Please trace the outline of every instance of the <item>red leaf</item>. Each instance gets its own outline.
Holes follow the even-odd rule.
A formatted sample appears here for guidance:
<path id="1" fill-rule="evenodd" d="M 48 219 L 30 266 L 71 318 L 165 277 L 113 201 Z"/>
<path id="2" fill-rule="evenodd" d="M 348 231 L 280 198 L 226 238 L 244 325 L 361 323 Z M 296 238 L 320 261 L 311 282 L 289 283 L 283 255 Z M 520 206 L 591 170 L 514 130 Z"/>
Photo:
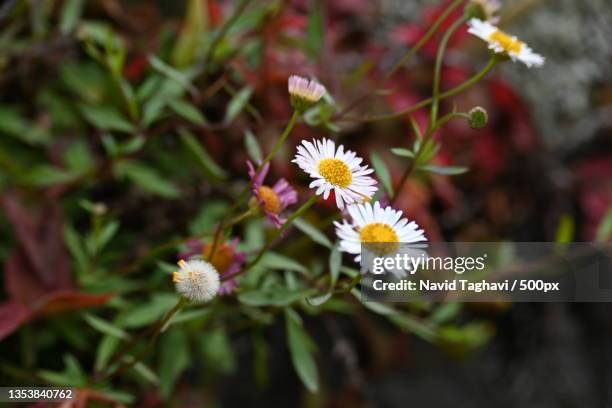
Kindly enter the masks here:
<path id="1" fill-rule="evenodd" d="M 57 202 L 46 202 L 42 204 L 38 212 L 28 211 L 14 193 L 8 193 L 3 196 L 2 203 L 8 218 L 13 226 L 21 247 L 23 260 L 20 264 L 23 268 L 29 268 L 27 275 L 30 280 L 37 280 L 36 285 L 52 289 L 67 289 L 72 287 L 70 275 L 70 262 L 63 238 L 63 219 L 61 209 Z M 18 272 L 27 273 L 23 270 Z"/>
<path id="2" fill-rule="evenodd" d="M 32 318 L 33 313 L 24 306 L 14 301 L 7 301 L 7 302 L 0 304 L 0 340 L 3 339 L 14 331 L 23 324 Z"/>
<path id="3" fill-rule="evenodd" d="M 50 314 L 74 310 L 103 305 L 115 295 L 110 294 L 96 295 L 67 291 L 65 292 L 56 292 L 50 295 L 43 304 L 37 307 L 37 316 L 42 316 Z"/>

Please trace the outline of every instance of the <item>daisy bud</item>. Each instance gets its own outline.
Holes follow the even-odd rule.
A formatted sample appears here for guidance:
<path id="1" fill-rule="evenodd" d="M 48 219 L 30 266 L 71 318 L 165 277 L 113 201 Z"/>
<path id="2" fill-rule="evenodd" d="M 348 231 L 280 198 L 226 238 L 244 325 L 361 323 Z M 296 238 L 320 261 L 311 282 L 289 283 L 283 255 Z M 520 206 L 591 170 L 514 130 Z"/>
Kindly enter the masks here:
<path id="1" fill-rule="evenodd" d="M 192 260 L 186 261 L 182 260 L 178 262 L 180 269 L 172 274 L 172 279 L 175 284 L 176 291 L 189 300 L 200 303 L 208 302 L 216 296 L 220 286 L 220 280 L 218 272 L 211 263 L 201 260 Z"/>
<path id="2" fill-rule="evenodd" d="M 498 13 L 501 6 L 499 1 L 495 0 L 470 0 L 465 8 L 465 13 L 468 18 L 475 18 L 483 21 L 487 21 L 496 25 L 499 21 Z"/>
<path id="3" fill-rule="evenodd" d="M 92 208 L 92 211 L 94 215 L 98 216 L 102 216 L 106 214 L 108 210 L 107 206 L 103 203 L 95 203 Z"/>
<path id="4" fill-rule="evenodd" d="M 469 116 L 468 120 L 469 126 L 473 129 L 480 129 L 486 126 L 488 120 L 488 116 L 487 112 L 483 107 L 477 106 L 470 110 L 468 114 Z"/>
<path id="5" fill-rule="evenodd" d="M 325 87 L 313 80 L 309 80 L 299 76 L 293 75 L 289 77 L 288 84 L 288 88 L 291 103 L 296 111 L 303 112 L 316 104 L 322 97 L 326 91 Z"/>

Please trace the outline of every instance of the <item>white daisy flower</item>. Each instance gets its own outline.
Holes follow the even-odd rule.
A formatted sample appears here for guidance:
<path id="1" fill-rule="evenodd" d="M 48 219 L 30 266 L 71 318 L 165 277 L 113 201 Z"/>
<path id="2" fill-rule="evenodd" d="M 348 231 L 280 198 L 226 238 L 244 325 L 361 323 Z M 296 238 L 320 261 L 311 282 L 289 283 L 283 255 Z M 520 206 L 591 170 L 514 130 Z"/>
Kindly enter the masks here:
<path id="1" fill-rule="evenodd" d="M 354 261 L 361 262 L 361 244 L 372 244 L 372 251 L 384 255 L 388 255 L 397 251 L 400 243 L 414 243 L 426 241 L 424 231 L 413 221 L 409 222 L 407 218 L 402 218 L 402 211 L 398 211 L 389 206 L 383 209 L 378 201 L 373 204 L 369 203 L 352 205 L 347 208 L 352 221 L 343 220 L 341 224 L 335 220 L 336 234 L 340 240 L 340 251 L 357 255 Z"/>
<path id="2" fill-rule="evenodd" d="M 344 146 L 340 144 L 336 150 L 335 142 L 325 138 L 311 142 L 303 140 L 302 145 L 298 145 L 294 162 L 303 170 L 315 179 L 308 187 L 316 189 L 317 196 L 323 194 L 324 199 L 328 198 L 331 191 L 334 190 L 337 205 L 339 209 L 343 209 L 345 204 L 359 203 L 371 198 L 377 190 L 376 180 L 369 176 L 374 171 L 366 165 L 361 166 L 363 159 L 359 157 L 352 151 L 344 151 Z"/>
<path id="3" fill-rule="evenodd" d="M 544 57 L 536 53 L 526 44 L 515 37 L 506 33 L 488 22 L 473 18 L 468 21 L 469 28 L 468 32 L 484 40 L 489 44 L 489 48 L 497 53 L 501 53 L 507 55 L 514 61 L 519 60 L 529 67 L 533 66 L 538 67 L 543 65 L 545 60 Z"/>
<path id="4" fill-rule="evenodd" d="M 201 303 L 208 302 L 216 296 L 220 286 L 220 280 L 218 272 L 212 264 L 202 260 L 193 259 L 188 261 L 180 260 L 178 263 L 180 270 L 172 273 L 172 278 L 177 292 L 189 300 Z"/>
<path id="5" fill-rule="evenodd" d="M 288 89 L 292 106 L 298 111 L 302 112 L 313 106 L 315 104 L 322 98 L 326 91 L 325 87 L 313 80 L 309 80 L 305 78 L 295 75 L 291 75 L 288 80 Z"/>

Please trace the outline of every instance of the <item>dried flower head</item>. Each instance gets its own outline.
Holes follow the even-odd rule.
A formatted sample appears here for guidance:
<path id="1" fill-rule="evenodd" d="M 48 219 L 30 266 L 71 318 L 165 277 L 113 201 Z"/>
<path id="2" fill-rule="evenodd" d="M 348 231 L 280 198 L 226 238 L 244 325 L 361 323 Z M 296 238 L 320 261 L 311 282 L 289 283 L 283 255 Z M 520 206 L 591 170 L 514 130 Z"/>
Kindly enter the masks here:
<path id="1" fill-rule="evenodd" d="M 313 80 L 309 80 L 305 78 L 295 75 L 291 75 L 288 80 L 288 88 L 290 96 L 290 100 L 293 107 L 298 111 L 302 112 L 313 106 L 322 98 L 326 91 L 325 87 Z"/>
<path id="2" fill-rule="evenodd" d="M 325 138 L 321 140 L 304 141 L 297 148 L 297 153 L 293 161 L 314 179 L 310 184 L 310 188 L 316 188 L 316 195 L 323 195 L 324 199 L 328 198 L 332 190 L 334 190 L 336 202 L 339 209 L 343 209 L 345 204 L 360 203 L 372 197 L 377 190 L 376 180 L 369 176 L 374 170 L 360 164 L 364 160 L 351 151 L 344 151 L 344 145 L 339 145 L 337 150 L 334 141 Z"/>
<path id="3" fill-rule="evenodd" d="M 218 272 L 211 263 L 200 260 L 191 260 L 187 261 L 181 260 L 178 263 L 180 269 L 172 274 L 172 279 L 175 284 L 176 291 L 189 300 L 200 303 L 208 302 L 216 296 L 220 286 L 220 281 Z"/>
<path id="4" fill-rule="evenodd" d="M 210 255 L 213 249 L 212 243 L 205 243 L 198 239 L 191 240 L 185 243 L 187 249 L 179 254 L 179 259 L 205 259 L 210 261 L 210 262 L 218 272 L 223 281 L 221 283 L 218 291 L 219 295 L 230 295 L 234 291 L 238 284 L 237 280 L 231 277 L 240 272 L 246 260 L 247 256 L 245 252 L 237 250 L 240 240 L 236 238 L 229 240 L 220 239 L 215 248 L 214 254 Z"/>
<path id="5" fill-rule="evenodd" d="M 526 44 L 515 37 L 508 34 L 488 22 L 473 18 L 468 23 L 469 27 L 468 32 L 482 39 L 488 43 L 490 49 L 499 54 L 502 54 L 515 61 L 519 60 L 529 67 L 533 66 L 538 67 L 544 64 L 545 58 L 536 53 Z"/>

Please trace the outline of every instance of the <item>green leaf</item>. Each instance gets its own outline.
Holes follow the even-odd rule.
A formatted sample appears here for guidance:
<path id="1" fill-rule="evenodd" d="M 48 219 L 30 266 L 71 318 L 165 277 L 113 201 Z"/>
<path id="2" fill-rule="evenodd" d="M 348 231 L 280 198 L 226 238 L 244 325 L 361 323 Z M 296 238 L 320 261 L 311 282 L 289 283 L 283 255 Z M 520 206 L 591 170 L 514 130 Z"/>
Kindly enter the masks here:
<path id="1" fill-rule="evenodd" d="M 428 165 L 424 165 L 419 168 L 419 170 L 436 174 L 441 175 L 457 175 L 465 173 L 469 170 L 467 167 L 453 166 L 444 166 Z"/>
<path id="2" fill-rule="evenodd" d="M 50 133 L 45 129 L 31 122 L 20 114 L 18 110 L 12 107 L 4 106 L 0 106 L 0 134 L 5 134 L 32 145 L 37 145 L 46 144 L 51 141 Z"/>
<path id="3" fill-rule="evenodd" d="M 96 357 L 94 366 L 96 371 L 101 371 L 106 368 L 111 358 L 117 349 L 120 344 L 120 339 L 114 336 L 107 335 L 103 337 L 98 345 L 96 352 Z"/>
<path id="4" fill-rule="evenodd" d="M 223 329 L 216 329 L 204 334 L 201 338 L 200 347 L 205 361 L 207 365 L 212 371 L 224 374 L 228 374 L 234 371 L 236 367 L 236 363 L 235 354 L 232 349 L 229 337 L 227 335 Z"/>
<path id="5" fill-rule="evenodd" d="M 154 123 L 162 118 L 167 101 L 164 97 L 156 96 L 148 101 L 143 105 L 142 126 L 144 127 L 148 127 Z"/>
<path id="6" fill-rule="evenodd" d="M 129 328 L 137 328 L 146 326 L 158 320 L 176 304 L 178 300 L 177 296 L 173 294 L 157 294 L 152 297 L 150 301 L 129 309 L 128 311 L 120 316 L 117 323 L 122 327 Z"/>
<path id="7" fill-rule="evenodd" d="M 316 227 L 309 223 L 305 220 L 301 218 L 296 218 L 293 223 L 296 227 L 311 238 L 315 242 L 328 248 L 332 248 L 332 244 L 328 237 L 324 234 Z"/>
<path id="8" fill-rule="evenodd" d="M 55 386 L 78 387 L 83 387 L 87 381 L 86 376 L 77 359 L 73 355 L 67 354 L 64 357 L 64 364 L 65 366 L 64 371 L 60 372 L 45 370 L 38 370 L 37 375 L 46 382 Z"/>
<path id="9" fill-rule="evenodd" d="M 318 307 L 322 305 L 328 301 L 332 296 L 332 293 L 326 293 L 321 295 L 312 297 L 306 299 L 308 303 L 309 304 L 314 307 Z"/>
<path id="10" fill-rule="evenodd" d="M 228 123 L 234 120 L 246 106 L 253 92 L 253 88 L 249 86 L 246 86 L 236 93 L 230 101 L 228 105 L 225 117 L 225 122 Z"/>
<path id="11" fill-rule="evenodd" d="M 196 216 L 192 218 L 189 224 L 189 232 L 192 236 L 199 235 L 204 235 L 209 232 L 212 232 L 217 224 L 227 212 L 228 208 L 228 202 L 221 200 L 210 199 L 203 202 Z"/>
<path id="12" fill-rule="evenodd" d="M 180 196 L 180 192 L 176 186 L 170 182 L 162 178 L 156 171 L 137 161 L 120 161 L 114 165 L 115 173 L 120 177 L 126 177 L 145 191 L 167 198 L 177 198 Z"/>
<path id="13" fill-rule="evenodd" d="M 183 144 L 192 155 L 204 172 L 208 179 L 217 182 L 224 180 L 226 177 L 225 171 L 220 167 L 217 164 L 204 148 L 204 147 L 188 130 L 181 128 L 179 132 Z"/>
<path id="14" fill-rule="evenodd" d="M 247 152 L 252 160 L 257 164 L 261 163 L 263 160 L 263 156 L 262 151 L 253 133 L 247 128 L 244 133 L 244 142 Z"/>
<path id="15" fill-rule="evenodd" d="M 364 301 L 361 293 L 358 289 L 354 288 L 351 290 L 351 294 L 357 299 L 368 309 L 375 313 L 382 315 L 389 315 L 398 313 L 396 310 L 384 304 L 372 301 Z"/>
<path id="16" fill-rule="evenodd" d="M 310 56 L 315 61 L 323 48 L 325 31 L 324 22 L 324 17 L 323 13 L 324 9 L 322 0 L 312 0 L 311 5 L 306 34 L 306 47 Z"/>
<path id="17" fill-rule="evenodd" d="M 433 138 L 429 138 L 421 148 L 422 139 L 417 139 L 414 144 L 419 146 L 419 148 L 414 148 L 413 151 L 418 152 L 420 147 L 421 151 L 418 159 L 418 167 L 428 162 L 436 155 L 440 148 L 440 144 Z"/>
<path id="18" fill-rule="evenodd" d="M 612 238 L 612 206 L 607 212 L 603 218 L 597 230 L 596 239 L 597 242 L 606 242 Z"/>
<path id="19" fill-rule="evenodd" d="M 66 0 L 62 8 L 60 20 L 60 32 L 65 35 L 69 34 L 73 31 L 77 24 L 81 16 L 84 2 L 84 0 Z"/>
<path id="20" fill-rule="evenodd" d="M 313 293 L 315 289 L 287 290 L 276 288 L 271 288 L 269 289 L 259 290 L 242 293 L 238 297 L 239 301 L 250 306 L 274 306 L 281 307 L 288 306 L 307 297 Z"/>
<path id="21" fill-rule="evenodd" d="M 184 323 L 199 319 L 206 318 L 211 315 L 211 309 L 197 309 L 193 310 L 182 310 L 178 312 L 175 316 L 170 322 L 168 327 L 175 325 Z"/>
<path id="22" fill-rule="evenodd" d="M 158 371 L 159 372 L 160 390 L 163 396 L 167 399 L 171 394 L 175 383 L 180 375 L 188 366 L 190 359 L 190 352 L 188 340 L 183 331 L 174 329 L 169 331 L 161 338 L 159 350 L 160 359 Z"/>
<path id="23" fill-rule="evenodd" d="M 172 62 L 178 66 L 186 66 L 196 62 L 196 58 L 206 43 L 209 38 L 207 30 L 209 17 L 207 3 L 200 0 L 189 0 L 186 2 L 184 22 L 181 32 L 174 45 L 172 52 Z"/>
<path id="24" fill-rule="evenodd" d="M 23 181 L 27 184 L 37 186 L 49 186 L 59 184 L 69 183 L 79 178 L 79 174 L 71 171 L 67 171 L 50 165 L 42 165 L 35 167 L 25 175 Z"/>
<path id="25" fill-rule="evenodd" d="M 64 231 L 64 239 L 67 246 L 74 259 L 75 259 L 78 266 L 81 271 L 85 270 L 88 264 L 88 257 L 83 246 L 81 239 L 76 230 L 70 225 L 66 225 Z"/>
<path id="26" fill-rule="evenodd" d="M 108 106 L 94 106 L 80 105 L 80 111 L 88 122 L 95 127 L 104 130 L 131 133 L 135 131 L 134 125 L 127 120 L 119 111 L 112 107 Z"/>
<path id="27" fill-rule="evenodd" d="M 192 85 L 188 75 L 172 67 L 154 55 L 149 55 L 149 62 L 151 65 L 151 67 L 168 78 L 179 84 L 186 90 L 193 92 L 197 92 L 197 89 Z"/>
<path id="28" fill-rule="evenodd" d="M 436 324 L 442 324 L 448 322 L 454 318 L 458 315 L 462 308 L 462 303 L 456 302 L 449 302 L 440 304 L 431 315 L 428 320 Z"/>
<path id="29" fill-rule="evenodd" d="M 119 221 L 115 220 L 112 220 L 104 226 L 100 232 L 97 237 L 96 243 L 96 247 L 97 251 L 101 251 L 116 234 L 118 232 L 120 225 Z"/>
<path id="30" fill-rule="evenodd" d="M 415 156 L 414 152 L 411 151 L 411 150 L 403 148 L 392 148 L 391 151 L 394 154 L 398 156 L 403 157 L 414 158 Z"/>
<path id="31" fill-rule="evenodd" d="M 460 347 L 466 351 L 472 350 L 485 344 L 491 337 L 494 333 L 494 328 L 491 323 L 485 322 L 471 322 L 462 327 L 450 326 L 442 327 L 439 331 L 439 340 L 455 347 Z"/>
<path id="32" fill-rule="evenodd" d="M 144 146 L 146 142 L 146 138 L 142 136 L 135 136 L 120 144 L 118 148 L 121 153 L 127 155 L 132 154 L 140 150 Z"/>
<path id="33" fill-rule="evenodd" d="M 136 373 L 137 373 L 144 379 L 154 385 L 159 385 L 159 379 L 157 375 L 153 370 L 140 361 L 135 363 L 132 367 Z M 133 362 L 134 358 L 131 356 L 127 356 L 123 360 L 129 363 Z"/>
<path id="34" fill-rule="evenodd" d="M 564 214 L 561 218 L 559 223 L 557 229 L 555 237 L 555 243 L 561 244 L 566 243 L 572 242 L 574 236 L 575 228 L 575 224 L 574 220 L 570 214 Z"/>
<path id="35" fill-rule="evenodd" d="M 330 287 L 333 288 L 338 278 L 340 273 L 340 269 L 342 265 L 342 255 L 338 245 L 335 245 L 332 249 L 329 260 L 330 278 Z"/>
<path id="36" fill-rule="evenodd" d="M 130 338 L 129 334 L 120 328 L 102 319 L 90 314 L 86 313 L 82 315 L 83 317 L 89 325 L 98 331 L 104 334 L 116 337 L 120 339 L 126 340 Z"/>
<path id="37" fill-rule="evenodd" d="M 286 309 L 285 318 L 286 316 L 286 328 L 288 345 L 293 365 L 295 370 L 305 387 L 311 392 L 317 392 L 319 387 L 318 373 L 316 364 L 313 355 L 314 343 L 303 327 L 300 319 L 296 312 L 291 309 Z"/>
<path id="38" fill-rule="evenodd" d="M 390 321 L 402 330 L 406 332 L 412 333 L 430 342 L 434 342 L 437 338 L 437 332 L 429 325 L 415 318 L 404 313 L 397 313 L 395 314 L 391 314 L 387 316 L 388 320 Z"/>
<path id="39" fill-rule="evenodd" d="M 67 168 L 75 172 L 84 173 L 90 170 L 93 166 L 93 158 L 86 143 L 79 141 L 70 145 L 63 156 L 63 161 Z"/>
<path id="40" fill-rule="evenodd" d="M 274 252 L 266 252 L 263 256 L 259 264 L 270 269 L 282 270 L 286 270 L 298 272 L 304 274 L 308 274 L 308 269 L 296 261 L 291 258 L 279 254 Z"/>
<path id="41" fill-rule="evenodd" d="M 378 177 L 382 183 L 386 190 L 389 196 L 394 196 L 392 182 L 389 170 L 384 162 L 377 153 L 373 152 L 371 155 L 371 161 L 374 168 Z"/>
<path id="42" fill-rule="evenodd" d="M 169 100 L 168 103 L 171 109 L 175 111 L 179 115 L 191 122 L 198 125 L 202 125 L 206 124 L 206 119 L 202 114 L 195 106 L 188 102 L 183 100 Z"/>

